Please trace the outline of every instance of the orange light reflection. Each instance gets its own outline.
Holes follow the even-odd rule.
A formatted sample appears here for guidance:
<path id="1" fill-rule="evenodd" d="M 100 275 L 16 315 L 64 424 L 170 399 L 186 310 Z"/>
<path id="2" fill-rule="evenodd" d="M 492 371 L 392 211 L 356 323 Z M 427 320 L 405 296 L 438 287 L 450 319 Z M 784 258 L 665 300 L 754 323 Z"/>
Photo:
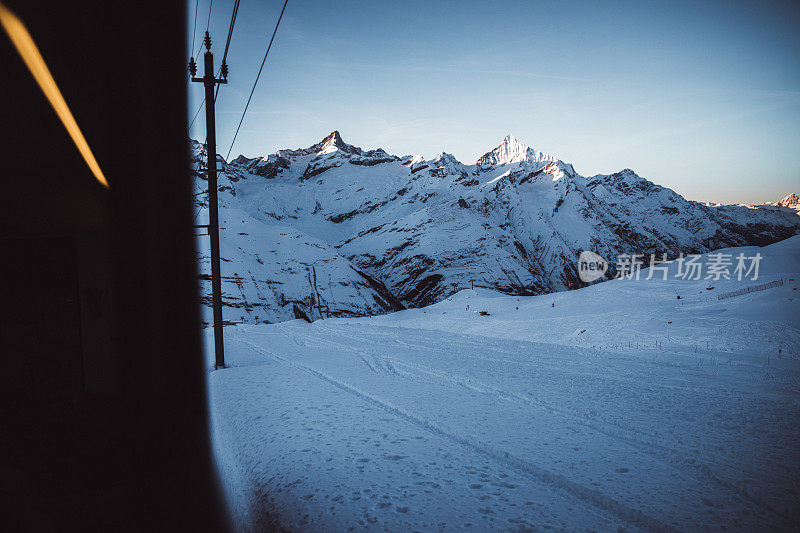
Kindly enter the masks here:
<path id="1" fill-rule="evenodd" d="M 53 78 L 32 38 L 21 20 L 0 1 L 0 22 L 10 39 L 63 124 L 94 176 L 105 188 L 110 187 Z"/>

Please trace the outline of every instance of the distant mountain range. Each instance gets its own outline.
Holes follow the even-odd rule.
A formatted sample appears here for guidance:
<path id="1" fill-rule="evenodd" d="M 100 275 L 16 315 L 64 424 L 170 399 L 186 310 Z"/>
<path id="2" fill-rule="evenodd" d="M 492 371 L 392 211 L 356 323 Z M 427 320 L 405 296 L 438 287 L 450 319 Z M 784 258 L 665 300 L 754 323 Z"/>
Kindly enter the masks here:
<path id="1" fill-rule="evenodd" d="M 577 255 L 589 249 L 612 261 L 621 253 L 665 254 L 700 253 L 728 246 L 765 245 L 800 233 L 798 197 L 794 194 L 780 201 L 757 206 L 704 204 L 687 200 L 672 190 L 652 183 L 629 169 L 607 175 L 581 176 L 567 163 L 527 146 L 510 135 L 470 166 L 443 152 L 432 159 L 409 155 L 394 156 L 381 149 L 366 150 L 347 144 L 336 131 L 307 149 L 281 150 L 265 157 L 249 158 L 241 156 L 225 165 L 219 181 L 224 317 L 229 322 L 277 322 L 299 317 L 318 318 L 377 314 L 434 303 L 472 285 L 491 288 L 508 294 L 529 295 L 577 288 L 583 285 L 577 275 Z M 193 140 L 191 145 L 199 220 L 207 217 L 204 147 Z M 200 238 L 201 261 L 208 263 L 207 239 Z M 207 303 L 210 284 L 203 284 Z"/>

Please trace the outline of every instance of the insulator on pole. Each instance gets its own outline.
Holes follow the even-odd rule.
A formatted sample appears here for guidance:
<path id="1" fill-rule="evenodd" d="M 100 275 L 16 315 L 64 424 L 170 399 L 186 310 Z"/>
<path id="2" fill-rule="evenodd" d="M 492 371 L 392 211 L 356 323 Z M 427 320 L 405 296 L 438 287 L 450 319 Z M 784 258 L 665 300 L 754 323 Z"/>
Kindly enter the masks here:
<path id="1" fill-rule="evenodd" d="M 228 73 L 228 66 L 224 59 L 221 66 L 221 74 L 223 78 L 223 79 L 227 79 Z"/>
<path id="2" fill-rule="evenodd" d="M 190 57 L 189 62 L 189 71 L 192 77 L 196 76 L 197 70 L 197 66 L 194 57 Z"/>
<path id="3" fill-rule="evenodd" d="M 207 50 L 210 51 L 211 45 L 211 39 L 210 35 L 208 31 L 206 31 L 205 34 L 204 39 L 204 43 Z"/>

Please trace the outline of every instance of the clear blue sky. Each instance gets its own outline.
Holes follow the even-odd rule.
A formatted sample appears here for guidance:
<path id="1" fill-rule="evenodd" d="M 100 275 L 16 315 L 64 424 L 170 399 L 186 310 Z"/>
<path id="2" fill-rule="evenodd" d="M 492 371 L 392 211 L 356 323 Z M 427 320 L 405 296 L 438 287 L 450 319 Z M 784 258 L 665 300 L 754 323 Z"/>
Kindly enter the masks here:
<path id="1" fill-rule="evenodd" d="M 506 133 L 572 164 L 583 176 L 629 168 L 654 182 L 672 188 L 689 199 L 722 202 L 768 202 L 800 190 L 800 10 L 796 2 L 646 2 L 444 1 L 368 2 L 289 0 L 287 10 L 231 157 L 265 155 L 279 149 L 309 146 L 336 128 L 347 142 L 366 148 L 382 147 L 392 154 L 421 154 L 429 158 L 444 150 L 468 164 L 498 144 Z M 229 54 L 230 81 L 217 100 L 218 151 L 225 155 L 282 4 L 280 0 L 242 0 Z M 217 63 L 223 51 L 233 0 L 214 0 L 210 23 Z M 196 48 L 206 24 L 209 0 L 199 0 Z M 190 116 L 203 98 L 201 84 L 190 84 Z M 189 134 L 198 139 L 205 137 L 202 113 Z M 190 40 L 195 0 L 187 0 Z"/>

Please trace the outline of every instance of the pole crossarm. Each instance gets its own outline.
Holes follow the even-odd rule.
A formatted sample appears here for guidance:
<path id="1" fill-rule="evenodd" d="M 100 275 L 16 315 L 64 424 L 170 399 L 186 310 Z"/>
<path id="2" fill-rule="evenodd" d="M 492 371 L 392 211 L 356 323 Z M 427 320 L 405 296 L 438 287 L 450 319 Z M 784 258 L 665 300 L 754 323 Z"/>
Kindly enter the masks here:
<path id="1" fill-rule="evenodd" d="M 214 78 L 214 80 L 210 83 L 221 84 L 226 84 L 228 80 L 221 78 Z M 205 77 L 194 77 L 190 79 L 193 82 L 204 82 L 206 81 Z"/>

